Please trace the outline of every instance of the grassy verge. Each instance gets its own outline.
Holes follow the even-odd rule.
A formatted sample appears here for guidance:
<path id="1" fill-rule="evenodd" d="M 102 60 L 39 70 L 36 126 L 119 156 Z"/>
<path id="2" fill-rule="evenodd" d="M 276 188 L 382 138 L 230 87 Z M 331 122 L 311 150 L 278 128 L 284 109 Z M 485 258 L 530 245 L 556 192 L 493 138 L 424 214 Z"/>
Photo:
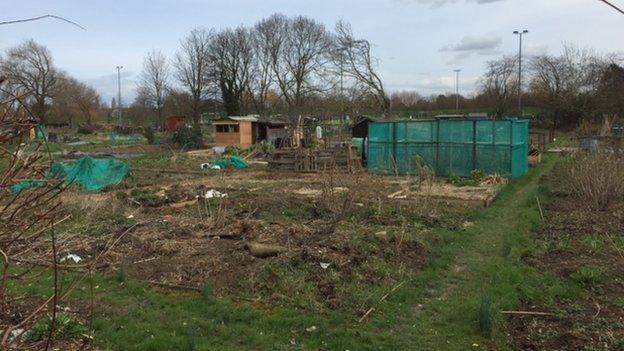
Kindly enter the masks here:
<path id="1" fill-rule="evenodd" d="M 533 169 L 526 177 L 511 184 L 491 207 L 476 214 L 473 225 L 462 233 L 452 232 L 442 232 L 443 242 L 439 244 L 430 265 L 411 286 L 411 291 L 406 289 L 401 293 L 405 301 L 413 301 L 412 312 L 404 314 L 399 324 L 405 333 L 411 333 L 414 338 L 402 346 L 430 350 L 464 350 L 472 348 L 499 350 L 507 348 L 507 338 L 504 332 L 504 320 L 499 311 L 513 309 L 523 297 L 529 296 L 535 299 L 546 299 L 552 296 L 569 293 L 555 278 L 540 274 L 522 264 L 521 258 L 530 254 L 534 250 L 530 234 L 541 222 L 536 198 L 543 193 L 540 188 L 540 179 L 543 174 L 550 171 L 553 165 L 551 159 L 537 169 Z M 546 290 L 541 289 L 544 284 L 550 287 Z"/>
<path id="2" fill-rule="evenodd" d="M 237 350 L 242 349 L 275 350 L 307 349 L 313 350 L 415 349 L 428 350 L 505 349 L 507 342 L 500 310 L 513 309 L 522 297 L 542 299 L 567 293 L 566 288 L 549 276 L 540 274 L 522 265 L 521 258 L 533 250 L 529 234 L 541 222 L 536 200 L 540 192 L 540 177 L 552 168 L 553 162 L 548 160 L 541 166 L 533 170 L 525 177 L 509 185 L 492 207 L 477 211 L 472 224 L 462 231 L 438 230 L 430 260 L 425 268 L 414 278 L 407 277 L 402 284 L 372 291 L 357 291 L 358 287 L 353 287 L 353 294 L 369 294 L 373 309 L 364 323 L 358 323 L 359 317 L 339 310 L 321 313 L 304 312 L 294 309 L 276 309 L 266 311 L 249 304 L 213 297 L 209 288 L 202 294 L 166 294 L 131 280 L 117 281 L 113 278 L 96 278 L 98 312 L 93 325 L 97 342 L 104 348 L 118 350 Z M 88 297 L 88 287 L 82 287 L 75 299 L 85 301 Z M 31 287 L 26 292 L 44 295 L 49 294 Z M 541 289 L 542 283 L 548 283 L 549 289 Z"/>

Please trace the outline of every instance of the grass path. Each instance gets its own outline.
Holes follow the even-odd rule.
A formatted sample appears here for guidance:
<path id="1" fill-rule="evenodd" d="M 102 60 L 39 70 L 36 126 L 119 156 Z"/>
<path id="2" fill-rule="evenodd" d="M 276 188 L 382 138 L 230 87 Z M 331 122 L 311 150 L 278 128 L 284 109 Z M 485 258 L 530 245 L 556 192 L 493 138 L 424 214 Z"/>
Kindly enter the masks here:
<path id="1" fill-rule="evenodd" d="M 540 220 L 536 197 L 539 193 L 539 182 L 541 175 L 551 170 L 553 162 L 547 162 L 522 179 L 511 184 L 491 207 L 476 214 L 473 225 L 463 232 L 443 232 L 444 242 L 440 244 L 431 263 L 410 288 L 403 292 L 404 298 L 411 295 L 415 306 L 410 306 L 410 311 L 404 314 L 399 322 L 402 332 L 409 332 L 412 338 L 397 346 L 404 349 L 437 350 L 453 350 L 486 349 L 497 350 L 506 349 L 506 339 L 500 325 L 494 328 L 493 339 L 485 338 L 479 330 L 479 311 L 482 299 L 488 295 L 498 310 L 513 309 L 521 294 L 539 293 L 534 290 L 540 277 L 520 263 L 520 257 L 531 248 L 529 235 L 539 224 Z"/>

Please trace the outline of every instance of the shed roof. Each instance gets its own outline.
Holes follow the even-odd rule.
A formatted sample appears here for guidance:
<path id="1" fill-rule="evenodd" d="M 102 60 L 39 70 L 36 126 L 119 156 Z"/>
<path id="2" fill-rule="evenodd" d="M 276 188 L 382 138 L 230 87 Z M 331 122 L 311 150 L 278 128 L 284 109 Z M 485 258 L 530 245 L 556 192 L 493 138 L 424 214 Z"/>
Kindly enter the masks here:
<path id="1" fill-rule="evenodd" d="M 231 124 L 233 122 L 257 122 L 258 118 L 255 116 L 229 116 L 227 117 L 222 117 L 214 120 L 212 124 L 222 124 L 227 123 Z"/>
<path id="2" fill-rule="evenodd" d="M 380 117 L 362 116 L 358 116 L 353 123 L 353 125 L 357 125 L 362 123 L 375 122 L 382 122 L 388 120 L 390 120 Z"/>
<path id="3" fill-rule="evenodd" d="M 287 125 L 291 124 L 291 122 L 289 118 L 284 116 L 278 115 L 274 115 L 270 116 L 267 116 L 258 118 L 258 122 L 265 123 L 271 125 Z"/>

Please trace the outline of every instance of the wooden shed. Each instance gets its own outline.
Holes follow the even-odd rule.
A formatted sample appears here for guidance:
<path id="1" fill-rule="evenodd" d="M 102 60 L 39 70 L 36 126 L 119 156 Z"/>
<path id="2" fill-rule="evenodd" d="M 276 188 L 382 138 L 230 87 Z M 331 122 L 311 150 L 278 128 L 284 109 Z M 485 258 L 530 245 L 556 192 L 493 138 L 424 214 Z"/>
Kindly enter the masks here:
<path id="1" fill-rule="evenodd" d="M 368 127 L 370 123 L 381 121 L 382 120 L 378 118 L 374 118 L 366 116 L 360 116 L 353 124 L 351 130 L 353 138 L 368 138 Z"/>
<path id="2" fill-rule="evenodd" d="M 242 148 L 248 148 L 254 144 L 264 140 L 274 143 L 277 147 L 283 139 L 287 137 L 287 124 L 281 121 L 270 119 L 260 119 L 255 116 L 231 116 L 214 120 L 212 123 L 215 128 L 215 138 L 214 143 L 218 146 L 238 146 Z"/>
<path id="3" fill-rule="evenodd" d="M 242 148 L 247 148 L 254 144 L 253 123 L 257 122 L 257 117 L 225 117 L 212 121 L 215 128 L 215 144 L 219 146 L 238 146 Z"/>

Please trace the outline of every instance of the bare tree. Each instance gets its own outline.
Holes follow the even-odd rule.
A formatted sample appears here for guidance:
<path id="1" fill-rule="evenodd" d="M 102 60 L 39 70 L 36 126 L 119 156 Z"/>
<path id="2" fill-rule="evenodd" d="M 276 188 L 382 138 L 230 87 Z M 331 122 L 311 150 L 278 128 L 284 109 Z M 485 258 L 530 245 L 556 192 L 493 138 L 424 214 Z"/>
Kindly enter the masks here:
<path id="1" fill-rule="evenodd" d="M 84 118 L 87 125 L 92 125 L 94 116 L 101 107 L 101 99 L 99 93 L 93 88 L 81 82 L 77 82 L 77 93 L 74 97 L 74 102 Z"/>
<path id="2" fill-rule="evenodd" d="M 308 97 L 314 93 L 323 92 L 322 81 L 326 72 L 331 44 L 331 37 L 323 25 L 313 20 L 300 16 L 290 20 L 282 15 L 274 15 L 262 21 L 258 26 L 271 33 L 264 38 L 263 45 L 269 56 L 274 80 L 284 100 L 292 112 L 300 112 L 304 106 Z"/>
<path id="3" fill-rule="evenodd" d="M 503 57 L 502 59 L 488 62 L 485 74 L 481 80 L 481 92 L 490 102 L 494 107 L 496 116 L 500 118 L 510 110 L 517 84 L 516 71 L 517 73 L 517 60 L 513 57 Z"/>
<path id="4" fill-rule="evenodd" d="M 17 93 L 23 94 L 27 94 L 26 104 L 36 117 L 44 121 L 47 110 L 47 102 L 52 96 L 53 88 L 56 82 L 56 71 L 53 65 L 52 56 L 48 49 L 32 40 L 29 40 L 8 50 L 6 59 L 2 63 L 0 69 L 7 82 L 8 88 Z"/>
<path id="5" fill-rule="evenodd" d="M 624 68 L 621 66 L 613 62 L 606 67 L 600 79 L 600 83 L 597 93 L 597 97 L 600 107 L 601 112 L 614 117 L 624 117 Z"/>
<path id="6" fill-rule="evenodd" d="M 593 102 L 594 93 L 598 88 L 601 76 L 605 66 L 604 60 L 591 51 L 578 49 L 567 45 L 562 55 L 558 56 L 545 55 L 534 58 L 531 62 L 532 79 L 531 84 L 531 90 L 538 100 L 549 112 L 555 126 L 564 124 L 573 125 L 579 121 L 586 114 L 594 109 Z"/>
<path id="7" fill-rule="evenodd" d="M 174 66 L 176 70 L 175 75 L 184 88 L 188 91 L 191 97 L 191 105 L 192 117 L 194 129 L 199 130 L 200 128 L 201 111 L 204 99 L 206 98 L 210 91 L 211 64 L 209 56 L 209 52 L 210 44 L 214 36 L 213 31 L 202 28 L 196 28 L 191 31 L 187 37 L 182 40 L 180 49 L 175 56 Z"/>
<path id="8" fill-rule="evenodd" d="M 336 25 L 335 29 L 336 33 L 336 47 L 333 53 L 334 62 L 342 74 L 354 79 L 356 83 L 362 87 L 361 91 L 365 94 L 372 94 L 377 102 L 379 108 L 383 114 L 386 114 L 390 106 L 390 101 L 385 91 L 381 79 L 376 71 L 377 60 L 371 54 L 371 45 L 367 40 L 359 39 L 355 39 L 350 25 L 343 21 L 339 21 Z"/>
<path id="9" fill-rule="evenodd" d="M 93 88 L 62 72 L 57 72 L 57 82 L 55 85 L 53 93 L 54 97 L 52 101 L 49 119 L 59 122 L 67 122 L 73 127 L 75 123 L 80 121 L 92 126 L 94 116 L 101 109 L 101 99 L 99 93 Z"/>
<path id="10" fill-rule="evenodd" d="M 214 70 L 215 77 L 219 85 L 226 113 L 231 116 L 240 114 L 242 105 L 244 105 L 244 93 L 249 87 L 249 83 L 252 73 L 253 53 L 253 49 L 250 32 L 242 26 L 234 30 L 228 29 L 217 34 L 212 41 L 210 49 L 210 56 Z"/>
<path id="11" fill-rule="evenodd" d="M 164 96 L 168 87 L 170 71 L 166 58 L 162 52 L 153 50 L 146 55 L 143 64 L 143 70 L 140 77 L 139 84 L 139 89 L 146 98 L 148 103 L 154 106 L 157 112 L 158 123 L 163 123 L 163 112 Z"/>
<path id="12" fill-rule="evenodd" d="M 254 51 L 253 72 L 250 82 L 250 89 L 254 94 L 254 98 L 257 110 L 263 110 L 267 108 L 271 86 L 273 82 L 273 62 L 276 61 L 284 41 L 286 33 L 285 27 L 287 23 L 287 19 L 281 15 L 275 15 L 263 20 L 256 24 L 252 32 L 252 43 Z"/>

